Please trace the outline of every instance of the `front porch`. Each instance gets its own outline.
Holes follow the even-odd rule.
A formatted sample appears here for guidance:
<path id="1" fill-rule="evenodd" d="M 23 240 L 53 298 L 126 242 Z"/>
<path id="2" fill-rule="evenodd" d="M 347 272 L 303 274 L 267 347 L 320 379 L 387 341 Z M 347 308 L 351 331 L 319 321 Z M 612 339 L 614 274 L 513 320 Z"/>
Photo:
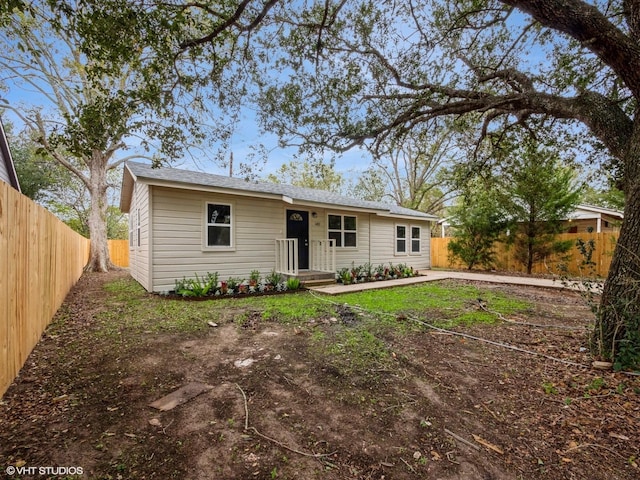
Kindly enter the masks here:
<path id="1" fill-rule="evenodd" d="M 276 259 L 276 264 L 275 268 L 276 272 L 283 274 L 286 278 L 298 278 L 303 282 L 309 284 L 334 283 L 336 268 L 335 240 L 331 239 L 319 240 L 311 240 L 309 245 L 303 245 L 302 248 L 308 248 L 308 259 L 304 267 L 306 268 L 300 268 L 300 250 L 301 246 L 297 238 L 275 239 Z"/>

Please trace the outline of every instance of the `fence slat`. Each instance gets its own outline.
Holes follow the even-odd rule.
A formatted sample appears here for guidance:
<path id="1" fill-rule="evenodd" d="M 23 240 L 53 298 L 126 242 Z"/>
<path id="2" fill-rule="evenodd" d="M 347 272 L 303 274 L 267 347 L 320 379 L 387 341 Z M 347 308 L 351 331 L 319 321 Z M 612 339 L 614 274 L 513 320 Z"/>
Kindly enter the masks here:
<path id="1" fill-rule="evenodd" d="M 89 257 L 89 240 L 79 235 L 49 212 L 3 182 L 0 182 L 0 398 L 17 374 L 71 288 L 80 277 Z"/>
<path id="2" fill-rule="evenodd" d="M 554 256 L 534 266 L 532 273 L 541 274 L 562 274 L 560 266 L 565 265 L 570 276 L 596 276 L 603 277 L 607 276 L 613 253 L 619 234 L 615 232 L 604 232 L 602 233 L 567 233 L 557 235 L 557 241 L 570 240 L 574 245 L 564 259 L 559 256 Z M 450 262 L 449 258 L 448 245 L 452 238 L 447 237 L 443 238 L 431 238 L 431 268 L 465 269 L 466 265 L 458 261 Z M 508 246 L 502 243 L 495 243 L 496 258 L 495 265 L 500 270 L 516 272 L 526 272 L 526 267 L 518 263 L 515 259 L 513 246 Z M 594 240 L 595 248 L 592 259 L 595 264 L 592 272 L 582 265 L 583 258 L 575 244 L 578 239 L 585 241 Z"/>
<path id="3" fill-rule="evenodd" d="M 129 267 L 129 241 L 125 239 L 126 240 L 109 240 L 108 244 L 111 261 L 114 264 L 120 267 Z"/>

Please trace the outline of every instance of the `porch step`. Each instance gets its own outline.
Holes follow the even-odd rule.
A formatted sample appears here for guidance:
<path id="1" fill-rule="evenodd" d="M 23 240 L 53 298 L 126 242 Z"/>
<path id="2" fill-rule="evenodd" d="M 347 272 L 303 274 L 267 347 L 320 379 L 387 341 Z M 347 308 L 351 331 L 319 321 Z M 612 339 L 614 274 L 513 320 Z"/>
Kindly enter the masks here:
<path id="1" fill-rule="evenodd" d="M 330 272 L 326 272 L 316 271 L 308 270 L 310 271 L 299 271 L 297 275 L 293 275 L 285 274 L 284 277 L 287 278 L 297 278 L 307 286 L 311 286 L 326 285 L 335 283 L 335 273 Z"/>
<path id="2" fill-rule="evenodd" d="M 303 286 L 306 288 L 323 286 L 336 284 L 336 282 L 335 278 L 330 278 L 332 279 L 325 279 L 307 280 L 303 280 Z"/>

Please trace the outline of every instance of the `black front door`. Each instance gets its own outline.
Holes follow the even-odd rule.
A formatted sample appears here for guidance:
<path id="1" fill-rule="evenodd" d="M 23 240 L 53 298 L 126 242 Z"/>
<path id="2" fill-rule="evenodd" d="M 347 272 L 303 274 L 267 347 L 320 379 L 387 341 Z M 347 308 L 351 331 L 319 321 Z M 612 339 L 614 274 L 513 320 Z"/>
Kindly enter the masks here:
<path id="1" fill-rule="evenodd" d="M 287 210 L 287 238 L 298 238 L 298 269 L 309 269 L 309 214 L 307 211 Z"/>

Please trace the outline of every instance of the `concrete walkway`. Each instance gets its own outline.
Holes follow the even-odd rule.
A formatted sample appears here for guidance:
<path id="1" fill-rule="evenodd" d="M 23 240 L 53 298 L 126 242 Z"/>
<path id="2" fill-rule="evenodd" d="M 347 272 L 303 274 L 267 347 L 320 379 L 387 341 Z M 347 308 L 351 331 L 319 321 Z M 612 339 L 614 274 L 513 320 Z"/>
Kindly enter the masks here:
<path id="1" fill-rule="evenodd" d="M 534 277 L 520 276 L 512 276 L 464 271 L 443 271 L 426 270 L 419 272 L 421 276 L 393 280 L 345 285 L 340 284 L 311 287 L 309 289 L 316 292 L 332 295 L 376 289 L 409 285 L 433 281 L 437 281 L 449 279 L 469 280 L 486 282 L 549 288 L 554 288 L 576 290 L 584 290 L 580 285 L 573 286 L 565 286 L 559 281 L 548 279 Z"/>

